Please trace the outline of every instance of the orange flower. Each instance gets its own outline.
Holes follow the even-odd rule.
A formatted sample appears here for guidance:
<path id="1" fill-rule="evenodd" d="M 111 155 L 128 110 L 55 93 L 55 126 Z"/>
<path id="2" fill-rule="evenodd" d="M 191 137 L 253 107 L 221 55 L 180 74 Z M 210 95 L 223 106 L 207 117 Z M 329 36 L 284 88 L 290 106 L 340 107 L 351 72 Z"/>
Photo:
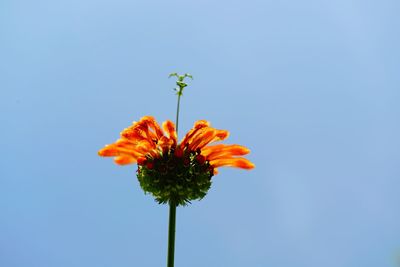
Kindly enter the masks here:
<path id="1" fill-rule="evenodd" d="M 174 123 L 167 120 L 162 125 L 162 129 L 152 116 L 145 116 L 121 132 L 121 137 L 114 143 L 106 146 L 98 152 L 100 156 L 113 157 L 115 162 L 120 165 L 138 163 L 137 177 L 143 190 L 152 194 L 159 203 L 174 203 L 174 205 L 185 205 L 192 200 L 201 199 L 206 195 L 211 185 L 211 177 L 217 173 L 217 168 L 227 166 L 248 169 L 254 168 L 254 164 L 242 157 L 250 152 L 248 148 L 238 145 L 227 145 L 221 144 L 208 146 L 212 143 L 226 139 L 229 135 L 228 131 L 212 128 L 207 121 L 201 120 L 196 122 L 193 127 L 178 144 L 177 135 Z"/>
<path id="2" fill-rule="evenodd" d="M 153 117 L 149 116 L 144 116 L 137 122 L 122 131 L 120 139 L 114 143 L 106 146 L 98 152 L 100 156 L 109 157 L 114 157 L 115 162 L 120 165 L 136 163 L 143 166 L 145 160 L 151 161 L 162 157 L 175 151 L 174 155 L 179 157 L 193 153 L 203 156 L 205 161 L 213 168 L 213 175 L 217 172 L 216 168 L 226 166 L 248 169 L 254 168 L 254 164 L 242 157 L 236 157 L 248 154 L 251 150 L 239 145 L 228 145 L 222 144 L 207 146 L 211 143 L 223 140 L 229 136 L 229 132 L 225 130 L 219 130 L 211 127 L 207 121 L 201 120 L 196 122 L 193 127 L 185 136 L 178 145 L 177 140 L 177 136 L 174 123 L 168 120 L 162 124 L 162 129 Z"/>

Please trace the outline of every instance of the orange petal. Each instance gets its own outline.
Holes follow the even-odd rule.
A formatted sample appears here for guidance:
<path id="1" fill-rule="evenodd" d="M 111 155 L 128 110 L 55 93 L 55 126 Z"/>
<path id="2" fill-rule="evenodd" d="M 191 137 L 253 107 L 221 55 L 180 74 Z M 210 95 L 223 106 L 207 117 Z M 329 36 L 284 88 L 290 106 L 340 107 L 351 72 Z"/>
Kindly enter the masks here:
<path id="1" fill-rule="evenodd" d="M 97 153 L 101 156 L 107 157 L 114 156 L 120 156 L 122 155 L 134 157 L 136 158 L 142 155 L 143 153 L 133 149 L 129 149 L 124 147 L 119 147 L 114 144 L 112 144 L 106 146 Z"/>
<path id="2" fill-rule="evenodd" d="M 214 142 L 219 141 L 226 139 L 229 135 L 229 131 L 223 130 L 214 130 L 216 131 L 215 136 L 213 139 L 206 143 L 201 145 L 197 148 L 202 148 L 207 145 Z"/>
<path id="3" fill-rule="evenodd" d="M 247 159 L 243 158 L 230 158 L 226 159 L 219 159 L 211 161 L 210 160 L 210 165 L 216 168 L 223 166 L 235 167 L 245 169 L 252 169 L 256 166 L 254 164 Z"/>
<path id="4" fill-rule="evenodd" d="M 173 145 L 176 145 L 177 141 L 177 134 L 175 128 L 175 126 L 173 122 L 169 120 L 166 120 L 162 125 L 162 126 L 164 130 L 168 135 L 169 139 L 171 139 L 173 143 Z"/>
<path id="5" fill-rule="evenodd" d="M 165 153 L 170 149 L 173 144 L 173 141 L 165 136 L 163 136 L 159 141 L 159 143 L 158 144 L 161 149 L 162 152 Z"/>
<path id="6" fill-rule="evenodd" d="M 226 146 L 225 144 L 219 144 L 217 145 L 207 146 L 201 149 L 201 154 L 204 154 L 202 155 L 207 156 L 212 153 L 216 151 L 218 151 Z"/>
<path id="7" fill-rule="evenodd" d="M 121 133 L 120 132 L 121 137 L 125 138 L 133 142 L 136 142 L 147 138 L 146 132 L 144 131 L 142 126 L 135 125 L 134 127 L 125 128 Z"/>
<path id="8" fill-rule="evenodd" d="M 194 135 L 201 129 L 209 126 L 209 122 L 208 122 L 204 120 L 198 120 L 200 121 L 196 121 L 193 127 L 185 136 L 180 143 L 180 147 L 183 148 L 185 147 L 187 143 L 190 143 Z"/>
<path id="9" fill-rule="evenodd" d="M 199 120 L 195 122 L 193 128 L 197 129 L 198 128 L 209 127 L 210 125 L 210 123 L 208 121 L 204 120 Z"/>
<path id="10" fill-rule="evenodd" d="M 215 149 L 208 150 L 208 153 L 205 155 L 209 161 L 225 158 L 230 158 L 234 156 L 240 156 L 248 154 L 250 151 L 249 149 L 243 146 L 237 145 L 222 145 Z M 204 155 L 203 150 L 202 153 Z"/>
<path id="11" fill-rule="evenodd" d="M 156 148 L 156 147 L 153 143 L 149 143 L 148 140 L 143 140 L 138 143 L 138 144 L 135 148 L 135 150 L 139 152 L 143 155 L 149 155 L 154 158 L 155 156 L 156 158 L 158 154 Z"/>
<path id="12" fill-rule="evenodd" d="M 138 144 L 138 142 L 133 142 L 127 139 L 123 138 L 122 139 L 118 139 L 115 143 L 115 144 L 117 147 L 121 147 L 129 149 L 134 149 Z"/>
<path id="13" fill-rule="evenodd" d="M 215 129 L 216 133 L 215 132 L 215 137 L 207 143 L 207 144 L 219 141 L 226 139 L 229 135 L 229 132 L 225 130 L 219 130 Z"/>
<path id="14" fill-rule="evenodd" d="M 225 139 L 229 136 L 229 132 L 225 130 L 218 130 L 214 128 L 210 127 L 206 127 L 201 129 L 193 136 L 191 141 L 192 143 L 196 143 L 196 145 L 188 145 L 194 150 L 198 148 L 202 149 L 205 146 L 213 142 L 220 141 Z M 209 134 L 207 129 L 211 129 L 214 131 L 212 136 L 210 135 Z M 200 141 L 199 143 L 198 139 L 202 139 L 201 143 Z"/>
<path id="15" fill-rule="evenodd" d="M 225 130 L 217 130 L 216 138 L 212 141 L 212 142 L 224 140 L 229 137 L 229 133 L 230 135 L 229 131 Z"/>
<path id="16" fill-rule="evenodd" d="M 157 141 L 160 137 L 155 131 L 154 133 L 154 128 L 152 122 L 153 121 L 143 120 L 141 121 L 140 121 L 138 126 L 136 126 L 136 128 L 144 132 L 145 136 L 146 139 L 154 142 L 158 142 Z M 162 137 L 162 132 L 161 135 Z"/>
<path id="17" fill-rule="evenodd" d="M 141 148 L 145 148 L 148 150 L 153 149 L 156 147 L 154 143 L 153 142 L 146 139 L 139 141 L 135 141 L 135 142 L 125 139 L 118 139 L 115 143 L 116 146 L 118 147 L 135 150 L 140 151 L 143 153 L 147 153 L 142 151 L 143 149 Z"/>
<path id="18" fill-rule="evenodd" d="M 140 121 L 143 122 L 145 122 L 148 127 L 152 128 L 155 132 L 157 139 L 159 139 L 163 136 L 163 132 L 162 132 L 160 127 L 156 120 L 151 116 L 143 116 Z M 151 133 L 150 131 L 149 133 Z"/>
<path id="19" fill-rule="evenodd" d="M 193 138 L 192 142 L 189 143 L 189 149 L 192 151 L 196 150 L 197 148 L 201 148 L 200 149 L 209 143 L 216 137 L 217 131 L 214 129 L 210 127 L 205 127 L 207 128 L 204 128 L 196 134 Z"/>
<path id="20" fill-rule="evenodd" d="M 107 145 L 103 148 L 98 151 L 98 155 L 101 156 L 105 157 L 118 156 L 119 154 L 119 153 L 115 146 L 113 144 L 111 145 Z"/>
<path id="21" fill-rule="evenodd" d="M 124 165 L 136 163 L 136 159 L 132 157 L 128 156 L 119 156 L 114 158 L 114 162 L 119 165 Z"/>

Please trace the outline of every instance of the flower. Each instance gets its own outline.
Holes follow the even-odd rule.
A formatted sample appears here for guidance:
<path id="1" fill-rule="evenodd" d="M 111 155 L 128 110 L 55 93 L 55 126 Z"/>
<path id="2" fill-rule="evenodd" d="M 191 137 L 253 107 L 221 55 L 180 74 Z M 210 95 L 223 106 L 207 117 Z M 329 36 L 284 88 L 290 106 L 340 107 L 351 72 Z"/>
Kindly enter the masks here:
<path id="1" fill-rule="evenodd" d="M 202 120 L 197 121 L 192 128 L 178 144 L 177 135 L 174 123 L 168 120 L 162 124 L 162 129 L 152 116 L 145 116 L 121 132 L 121 137 L 115 143 L 107 145 L 97 153 L 101 156 L 108 157 L 114 157 L 116 164 L 123 165 L 138 163 L 137 177 L 143 190 L 152 194 L 159 203 L 173 202 L 177 205 L 184 205 L 192 200 L 201 199 L 205 196 L 211 185 L 211 177 L 217 174 L 217 168 L 227 166 L 248 169 L 254 168 L 254 164 L 247 159 L 239 156 L 247 155 L 251 150 L 239 145 L 227 145 L 223 144 L 211 145 L 208 144 L 226 139 L 229 135 L 229 131 L 216 129 L 210 126 L 209 122 Z"/>

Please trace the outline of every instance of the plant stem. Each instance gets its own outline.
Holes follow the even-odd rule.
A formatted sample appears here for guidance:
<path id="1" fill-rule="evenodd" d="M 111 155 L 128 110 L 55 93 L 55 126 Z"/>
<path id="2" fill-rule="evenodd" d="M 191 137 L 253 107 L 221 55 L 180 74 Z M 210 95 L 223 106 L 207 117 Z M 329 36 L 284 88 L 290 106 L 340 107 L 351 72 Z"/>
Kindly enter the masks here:
<path id="1" fill-rule="evenodd" d="M 169 205 L 170 206 L 169 213 L 169 218 L 168 239 L 168 252 L 167 263 L 167 267 L 174 267 L 174 260 L 175 242 L 176 220 L 176 210 L 177 204 L 170 200 Z M 178 135 L 179 112 L 180 108 L 180 100 L 182 89 L 181 87 L 178 96 L 177 108 L 176 117 L 176 131 Z"/>
<path id="2" fill-rule="evenodd" d="M 178 95 L 177 109 L 176 116 L 176 130 L 178 136 L 178 129 L 179 117 L 180 103 L 181 91 Z"/>
<path id="3" fill-rule="evenodd" d="M 176 218 L 176 204 L 171 202 L 168 204 L 170 205 L 169 216 L 169 222 L 168 241 L 168 252 L 167 267 L 174 267 L 174 256 L 175 242 L 175 238 Z"/>

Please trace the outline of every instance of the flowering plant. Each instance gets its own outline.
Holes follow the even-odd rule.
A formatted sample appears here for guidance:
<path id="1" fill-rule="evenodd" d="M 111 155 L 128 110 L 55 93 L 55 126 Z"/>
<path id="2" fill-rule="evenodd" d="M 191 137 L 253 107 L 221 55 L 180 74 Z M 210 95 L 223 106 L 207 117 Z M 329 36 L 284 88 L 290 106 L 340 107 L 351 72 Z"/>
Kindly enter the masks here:
<path id="1" fill-rule="evenodd" d="M 209 145 L 214 142 L 221 141 L 229 137 L 229 131 L 212 128 L 209 122 L 202 120 L 196 121 L 193 126 L 178 144 L 177 135 L 180 99 L 184 88 L 188 85 L 183 81 L 187 77 L 193 78 L 190 74 L 180 75 L 174 73 L 170 75 L 178 77 L 176 90 L 178 97 L 176 124 L 169 120 L 162 122 L 162 128 L 152 116 L 145 116 L 121 132 L 120 137 L 115 143 L 107 145 L 98 152 L 99 156 L 114 157 L 115 162 L 120 165 L 124 165 L 137 163 L 137 177 L 142 188 L 147 193 L 151 193 L 158 203 L 168 203 L 170 207 L 170 223 L 169 234 L 168 267 L 173 267 L 176 207 L 180 205 L 185 205 L 193 200 L 200 200 L 206 195 L 211 185 L 211 178 L 218 173 L 218 167 L 228 166 L 246 169 L 253 169 L 255 165 L 247 159 L 239 156 L 247 155 L 250 150 L 240 145 L 227 145 L 223 144 Z"/>

